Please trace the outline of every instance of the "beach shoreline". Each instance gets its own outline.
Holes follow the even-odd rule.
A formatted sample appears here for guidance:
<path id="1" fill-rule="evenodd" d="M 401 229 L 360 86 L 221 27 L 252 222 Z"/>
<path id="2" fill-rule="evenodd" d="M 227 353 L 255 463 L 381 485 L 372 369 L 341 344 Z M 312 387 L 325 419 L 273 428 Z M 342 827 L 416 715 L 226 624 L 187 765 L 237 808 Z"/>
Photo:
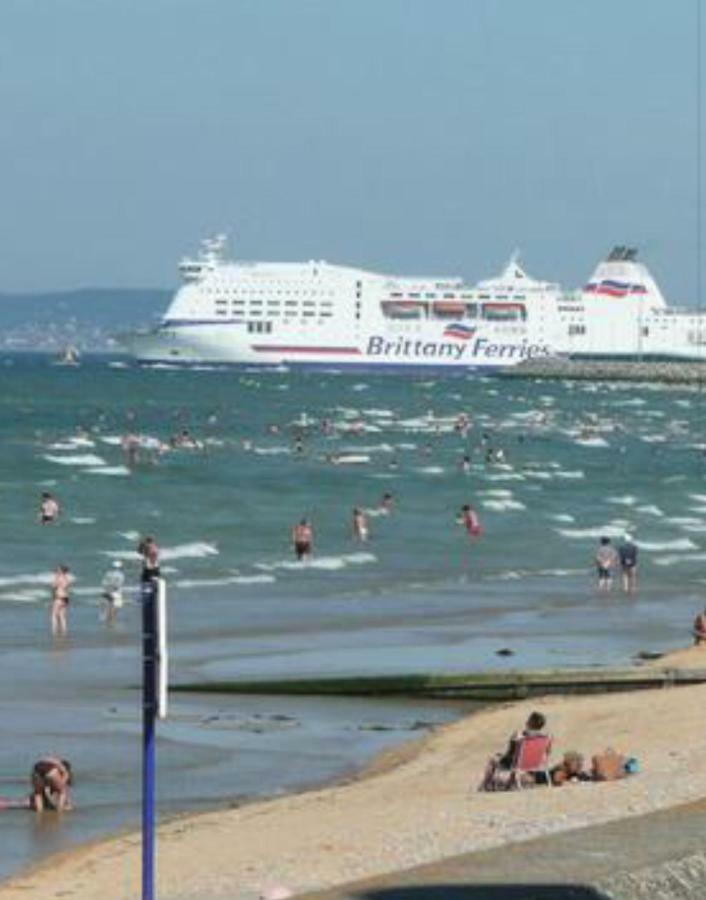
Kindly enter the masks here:
<path id="1" fill-rule="evenodd" d="M 226 897 L 255 898 L 275 882 L 295 892 L 312 891 L 453 856 L 580 827 L 646 814 L 706 797 L 706 772 L 701 764 L 706 752 L 706 740 L 699 712 L 706 686 L 692 686 L 581 697 L 552 697 L 503 704 L 482 710 L 379 754 L 358 773 L 335 784 L 210 812 L 177 816 L 160 826 L 158 842 L 159 894 L 167 900 Z M 487 756 L 499 749 L 535 706 L 546 711 L 558 761 L 565 750 L 578 749 L 587 756 L 608 746 L 640 758 L 641 773 L 624 781 L 504 794 L 480 794 L 475 791 Z M 134 896 L 139 886 L 139 833 L 134 832 L 80 846 L 42 862 L 0 884 L 0 900 L 30 895 L 42 900 L 70 891 L 73 898 Z M 700 665 L 706 650 L 692 648 L 664 656 L 657 664 L 668 667 Z"/>

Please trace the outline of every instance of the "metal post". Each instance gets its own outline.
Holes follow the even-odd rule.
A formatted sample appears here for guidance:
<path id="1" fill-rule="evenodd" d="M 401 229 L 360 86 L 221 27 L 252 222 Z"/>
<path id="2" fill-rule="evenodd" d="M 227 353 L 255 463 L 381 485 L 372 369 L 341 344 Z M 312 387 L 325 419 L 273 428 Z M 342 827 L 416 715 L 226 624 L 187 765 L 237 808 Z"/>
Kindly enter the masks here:
<path id="1" fill-rule="evenodd" d="M 155 579 L 142 584 L 141 594 L 143 618 L 143 757 L 142 780 L 142 900 L 154 900 L 155 798 L 155 726 L 156 704 L 156 604 L 157 584 Z"/>

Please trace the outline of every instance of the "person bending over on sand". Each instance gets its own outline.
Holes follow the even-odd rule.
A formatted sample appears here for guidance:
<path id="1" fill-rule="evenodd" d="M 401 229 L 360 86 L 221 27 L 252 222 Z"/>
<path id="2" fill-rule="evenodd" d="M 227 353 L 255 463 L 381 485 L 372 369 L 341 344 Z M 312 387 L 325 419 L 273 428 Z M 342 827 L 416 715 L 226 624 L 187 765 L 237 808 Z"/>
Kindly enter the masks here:
<path id="1" fill-rule="evenodd" d="M 699 645 L 706 644 L 706 609 L 697 615 L 694 621 L 693 628 L 694 644 Z"/>
<path id="2" fill-rule="evenodd" d="M 44 491 L 41 496 L 38 519 L 41 524 L 50 524 L 56 522 L 60 514 L 60 507 L 58 502 L 54 496 L 49 492 Z"/>
<path id="3" fill-rule="evenodd" d="M 71 581 L 70 571 L 68 565 L 57 565 L 52 582 L 50 614 L 52 635 L 66 636 L 67 632 L 67 615 L 70 599 L 69 592 Z"/>
<path id="4" fill-rule="evenodd" d="M 313 537 L 313 528 L 307 519 L 303 518 L 292 530 L 292 541 L 297 561 L 302 561 L 306 558 L 310 557 L 312 553 Z"/>
<path id="5" fill-rule="evenodd" d="M 619 558 L 616 550 L 611 544 L 610 537 L 602 537 L 594 559 L 597 571 L 598 583 L 598 591 L 606 592 L 611 591 L 613 575 L 616 568 L 619 562 Z"/>
<path id="6" fill-rule="evenodd" d="M 545 731 L 546 719 L 542 713 L 534 711 L 529 716 L 522 731 L 513 733 L 504 752 L 494 755 L 488 762 L 479 790 L 485 791 L 506 790 L 510 785 L 510 774 L 519 742 L 526 737 L 547 736 Z"/>
<path id="7" fill-rule="evenodd" d="M 30 796 L 30 807 L 39 813 L 45 809 L 61 811 L 72 809 L 69 789 L 73 782 L 72 770 L 71 765 L 67 760 L 53 757 L 46 757 L 37 761 L 34 765 L 30 776 L 32 789 Z"/>

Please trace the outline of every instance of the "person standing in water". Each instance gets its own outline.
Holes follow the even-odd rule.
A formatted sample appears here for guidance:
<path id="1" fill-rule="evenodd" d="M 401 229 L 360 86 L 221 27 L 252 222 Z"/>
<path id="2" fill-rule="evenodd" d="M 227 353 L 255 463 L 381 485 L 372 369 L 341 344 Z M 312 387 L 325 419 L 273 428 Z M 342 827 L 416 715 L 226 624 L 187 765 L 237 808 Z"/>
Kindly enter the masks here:
<path id="1" fill-rule="evenodd" d="M 381 512 L 387 515 L 391 514 L 394 509 L 394 495 L 390 492 L 385 492 L 382 497 L 379 506 Z"/>
<path id="2" fill-rule="evenodd" d="M 102 595 L 105 605 L 104 612 L 104 616 L 106 623 L 111 624 L 115 621 L 117 610 L 123 606 L 123 598 L 122 591 L 125 581 L 125 577 L 120 560 L 115 560 L 112 564 L 111 568 L 106 572 L 102 580 Z"/>
<path id="3" fill-rule="evenodd" d="M 467 504 L 462 506 L 460 514 L 457 521 L 464 526 L 470 538 L 478 538 L 482 533 L 482 528 L 477 513 L 471 505 Z"/>
<path id="4" fill-rule="evenodd" d="M 296 558 L 299 562 L 311 556 L 313 545 L 313 528 L 305 517 L 292 529 L 292 541 Z"/>
<path id="5" fill-rule="evenodd" d="M 41 496 L 38 519 L 41 524 L 50 524 L 56 522 L 60 514 L 60 507 L 58 501 L 50 492 L 44 491 Z"/>
<path id="6" fill-rule="evenodd" d="M 51 604 L 50 608 L 51 630 L 53 636 L 66 636 L 68 631 L 67 614 L 70 599 L 69 592 L 71 581 L 69 566 L 61 564 L 56 567 L 51 588 Z"/>
<path id="7" fill-rule="evenodd" d="M 362 509 L 357 507 L 353 509 L 352 524 L 352 532 L 355 539 L 361 542 L 366 542 L 368 538 L 369 534 L 368 519 Z"/>
<path id="8" fill-rule="evenodd" d="M 622 585 L 624 593 L 634 593 L 637 588 L 637 571 L 638 549 L 634 542 L 629 534 L 625 534 L 622 541 L 618 547 L 618 553 L 622 576 Z"/>
<path id="9" fill-rule="evenodd" d="M 596 565 L 598 580 L 598 590 L 602 592 L 609 592 L 612 587 L 612 583 L 614 572 L 619 562 L 618 553 L 612 545 L 609 537 L 602 537 L 594 560 Z"/>
<path id="10" fill-rule="evenodd" d="M 155 579 L 160 577 L 159 558 L 159 548 L 153 536 L 147 536 L 141 540 L 136 551 L 142 556 L 141 584 L 149 584 Z"/>

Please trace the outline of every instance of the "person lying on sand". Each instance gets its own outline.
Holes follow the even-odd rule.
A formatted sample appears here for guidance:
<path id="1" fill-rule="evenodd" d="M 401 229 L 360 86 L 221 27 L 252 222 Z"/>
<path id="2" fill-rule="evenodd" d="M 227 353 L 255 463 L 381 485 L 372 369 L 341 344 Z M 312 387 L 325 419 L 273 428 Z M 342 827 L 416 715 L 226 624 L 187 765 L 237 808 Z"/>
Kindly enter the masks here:
<path id="1" fill-rule="evenodd" d="M 73 778 L 71 765 L 67 760 L 51 757 L 39 759 L 34 765 L 31 774 L 32 792 L 29 799 L 29 807 L 38 812 L 48 809 L 58 811 L 64 811 L 72 808 L 69 789 L 73 782 Z"/>

